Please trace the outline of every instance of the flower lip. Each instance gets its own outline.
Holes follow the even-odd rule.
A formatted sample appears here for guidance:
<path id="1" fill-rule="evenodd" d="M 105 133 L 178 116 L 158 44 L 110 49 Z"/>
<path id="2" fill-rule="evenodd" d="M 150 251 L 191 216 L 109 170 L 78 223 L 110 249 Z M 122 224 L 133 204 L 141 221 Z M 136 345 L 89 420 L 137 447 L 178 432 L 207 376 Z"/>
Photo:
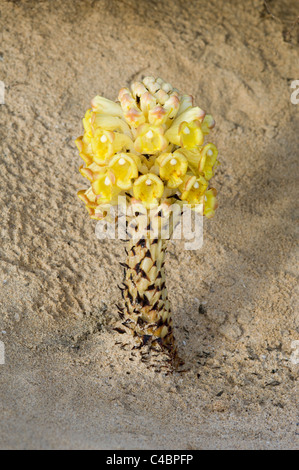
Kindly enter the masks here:
<path id="1" fill-rule="evenodd" d="M 112 181 L 107 173 L 104 173 L 99 175 L 97 179 L 92 183 L 92 191 L 95 196 L 98 203 L 106 203 L 110 202 L 113 196 L 113 186 Z"/>
<path id="2" fill-rule="evenodd" d="M 164 130 L 162 126 L 154 126 L 146 123 L 138 127 L 137 132 L 137 137 L 134 143 L 134 147 L 136 151 L 142 154 L 147 154 L 152 155 L 162 151 L 166 148 L 168 143 L 164 136 Z"/>
<path id="3" fill-rule="evenodd" d="M 200 121 L 196 120 L 188 124 L 186 121 L 181 122 L 179 127 L 179 131 L 180 141 L 181 147 L 191 149 L 195 148 L 203 143 L 204 137 L 201 128 Z"/>
<path id="4" fill-rule="evenodd" d="M 130 189 L 132 186 L 132 180 L 138 177 L 138 167 L 139 161 L 138 157 L 132 154 L 128 153 L 120 153 L 111 158 L 109 163 L 109 167 L 114 176 L 116 185 L 121 189 L 126 190 Z"/>
<path id="5" fill-rule="evenodd" d="M 204 196 L 208 183 L 202 176 L 197 177 L 194 175 L 185 175 L 184 180 L 181 186 L 179 186 L 179 190 L 182 192 L 181 197 L 182 200 L 186 200 L 190 204 L 202 204 Z"/>
<path id="6" fill-rule="evenodd" d="M 94 161 L 99 164 L 104 163 L 106 159 L 113 155 L 114 151 L 113 144 L 115 138 L 115 134 L 113 132 L 104 130 L 98 127 L 95 131 L 91 140 L 91 145 L 94 156 Z"/>
<path id="7" fill-rule="evenodd" d="M 199 172 L 203 174 L 206 180 L 208 180 L 208 181 L 213 177 L 214 173 L 214 169 L 217 165 L 219 163 L 217 159 L 218 153 L 217 147 L 213 144 L 212 143 L 208 143 L 200 150 L 201 158 L 198 164 L 198 168 Z"/>
<path id="8" fill-rule="evenodd" d="M 159 174 L 162 179 L 167 181 L 167 186 L 170 188 L 177 188 L 182 182 L 182 177 L 187 171 L 188 166 L 188 162 L 186 158 L 181 154 L 174 152 L 176 153 L 166 153 L 162 154 L 158 157 L 157 162 L 159 166 Z"/>
<path id="9" fill-rule="evenodd" d="M 142 202 L 146 208 L 150 208 L 158 204 L 158 199 L 163 195 L 164 189 L 164 185 L 161 179 L 156 175 L 152 173 L 147 174 L 139 177 L 135 182 L 133 188 L 134 197 Z"/>
<path id="10" fill-rule="evenodd" d="M 207 135 L 211 132 L 209 131 L 215 127 L 215 121 L 212 115 L 207 114 L 204 118 L 203 122 L 202 123 L 202 131 L 204 135 Z"/>

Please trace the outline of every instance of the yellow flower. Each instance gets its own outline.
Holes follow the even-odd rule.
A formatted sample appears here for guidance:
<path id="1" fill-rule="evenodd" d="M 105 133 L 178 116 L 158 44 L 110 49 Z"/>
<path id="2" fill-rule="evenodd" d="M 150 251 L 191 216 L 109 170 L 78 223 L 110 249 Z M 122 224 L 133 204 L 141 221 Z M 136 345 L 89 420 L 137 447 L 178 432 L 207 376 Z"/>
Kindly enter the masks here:
<path id="1" fill-rule="evenodd" d="M 215 125 L 215 121 L 212 116 L 207 114 L 204 118 L 201 128 L 204 135 L 208 135 L 209 134 L 211 129 L 213 129 Z"/>
<path id="2" fill-rule="evenodd" d="M 156 160 L 159 166 L 159 174 L 162 179 L 167 181 L 167 186 L 170 188 L 176 188 L 184 181 L 180 178 L 185 175 L 187 171 L 188 165 L 188 161 L 183 155 L 178 152 L 172 153 L 164 153 L 159 156 Z"/>
<path id="3" fill-rule="evenodd" d="M 141 95 L 140 100 L 140 106 L 143 113 L 146 118 L 148 117 L 149 110 L 155 107 L 157 103 L 157 102 L 154 96 L 149 92 L 145 92 L 145 93 Z"/>
<path id="4" fill-rule="evenodd" d="M 142 202 L 147 209 L 148 209 L 159 203 L 158 199 L 162 197 L 164 190 L 164 185 L 160 178 L 156 175 L 152 173 L 148 173 L 148 174 L 141 176 L 134 182 L 133 189 L 134 197 Z"/>
<path id="5" fill-rule="evenodd" d="M 213 167 L 218 163 L 217 159 L 218 151 L 215 145 L 211 143 L 209 143 L 202 148 L 200 152 L 201 156 L 201 157 L 198 168 L 199 172 L 204 174 L 205 180 L 209 181 L 214 175 Z"/>
<path id="6" fill-rule="evenodd" d="M 188 123 L 184 121 L 180 124 L 178 132 L 180 139 L 180 144 L 182 148 L 192 149 L 197 146 L 202 144 L 204 140 L 204 136 L 202 132 L 200 123 L 197 119 L 194 122 Z"/>
<path id="7" fill-rule="evenodd" d="M 167 111 L 168 121 L 169 126 L 171 122 L 170 120 L 175 118 L 179 111 L 180 105 L 180 100 L 177 94 L 178 93 L 173 93 L 166 101 L 163 107 Z"/>
<path id="8" fill-rule="evenodd" d="M 121 88 L 117 103 L 97 95 L 91 102 L 91 108 L 87 110 L 83 119 L 84 134 L 75 141 L 80 154 L 86 165 L 80 168 L 81 174 L 91 182 L 90 191 L 84 191 L 80 194 L 93 218 L 105 212 L 104 208 L 106 204 L 114 205 L 120 193 L 127 199 L 131 197 L 144 205 L 145 211 L 153 205 L 157 207 L 175 196 L 180 196 L 179 204 L 191 203 L 196 211 L 199 203 L 203 209 L 204 196 L 207 191 L 206 212 L 208 217 L 212 215 L 215 204 L 214 192 L 207 192 L 208 182 L 212 177 L 218 162 L 217 157 L 218 151 L 213 144 L 204 144 L 204 138 L 216 124 L 211 115 L 206 115 L 202 109 L 193 105 L 192 95 L 184 95 L 160 78 L 146 77 L 141 81 L 136 81 L 129 87 Z"/>
<path id="9" fill-rule="evenodd" d="M 198 175 L 198 166 L 201 159 L 200 147 L 196 146 L 195 148 L 191 149 L 179 148 L 181 149 L 176 150 L 175 154 L 179 155 L 183 155 L 187 160 L 190 168 L 194 173 L 196 175 Z"/>
<path id="10" fill-rule="evenodd" d="M 123 111 L 124 117 L 128 124 L 135 128 L 146 122 L 145 121 L 145 117 L 141 110 L 137 106 L 136 102 L 128 88 L 122 88 L 119 93 L 118 99 L 119 99 L 121 107 Z"/>
<path id="11" fill-rule="evenodd" d="M 181 191 L 181 200 L 186 201 L 190 204 L 203 204 L 203 196 L 208 185 L 207 181 L 201 176 L 197 177 L 189 174 L 184 176 L 182 185 L 179 186 L 179 190 Z"/>
<path id="12" fill-rule="evenodd" d="M 100 128 L 97 128 L 94 133 L 94 135 L 91 140 L 91 144 L 94 157 L 94 161 L 99 164 L 105 164 L 106 160 L 114 154 L 114 148 L 113 143 L 115 139 L 115 135 L 113 132 L 104 130 Z"/>
<path id="13" fill-rule="evenodd" d="M 162 125 L 166 122 L 168 115 L 167 111 L 161 105 L 157 105 L 148 111 L 148 117 L 149 123 L 156 126 L 160 126 Z"/>
<path id="14" fill-rule="evenodd" d="M 164 136 L 164 131 L 163 127 L 159 127 L 153 126 L 147 123 L 146 123 L 138 127 L 137 132 L 137 137 L 134 143 L 134 147 L 136 151 L 142 154 L 147 154 L 151 155 L 162 151 L 166 148 L 168 143 Z"/>
<path id="15" fill-rule="evenodd" d="M 92 109 L 88 109 L 83 119 L 83 124 L 85 133 L 85 137 L 90 139 L 92 136 L 92 127 L 91 123 L 92 117 L 93 114 Z"/>
<path id="16" fill-rule="evenodd" d="M 80 173 L 91 182 L 93 182 L 96 178 L 98 173 L 102 173 L 104 171 L 102 167 L 98 166 L 97 164 L 93 162 L 91 165 L 89 165 L 86 167 L 81 166 L 79 169 Z"/>
<path id="17" fill-rule="evenodd" d="M 91 164 L 93 160 L 93 153 L 91 143 L 86 139 L 85 135 L 78 137 L 75 141 L 75 143 L 79 151 L 79 155 L 87 165 Z"/>
<path id="18" fill-rule="evenodd" d="M 139 82 L 133 82 L 131 85 L 132 94 L 135 100 L 135 101 L 146 93 L 147 93 L 147 90 L 143 83 Z M 126 90 L 128 90 L 127 88 Z"/>
<path id="19" fill-rule="evenodd" d="M 96 199 L 98 203 L 106 203 L 110 202 L 115 195 L 120 192 L 119 188 L 115 184 L 115 178 L 114 174 L 110 171 L 106 171 L 98 174 L 97 177 L 92 184 L 92 192 L 96 195 Z"/>
<path id="20" fill-rule="evenodd" d="M 84 202 L 85 202 L 87 208 L 94 209 L 96 208 L 98 204 L 97 202 L 96 195 L 93 193 L 92 188 L 87 189 L 89 190 L 82 190 L 77 193 L 78 197 Z"/>
<path id="21" fill-rule="evenodd" d="M 107 115 L 121 117 L 119 118 L 124 118 L 123 112 L 119 104 L 100 96 L 96 96 L 91 102 L 92 110 L 99 113 Z"/>
<path id="22" fill-rule="evenodd" d="M 132 179 L 138 178 L 138 168 L 137 164 L 139 159 L 135 155 L 127 153 L 119 153 L 112 158 L 109 163 L 109 167 L 112 171 L 115 177 L 116 185 L 120 188 L 124 190 L 129 190 L 132 186 Z"/>
<path id="23" fill-rule="evenodd" d="M 80 199 L 84 202 L 89 214 L 91 218 L 96 220 L 100 220 L 104 219 L 107 215 L 110 206 L 98 205 L 96 198 L 92 191 L 92 188 L 89 188 L 87 191 L 83 190 L 79 191 L 77 194 Z"/>
<path id="24" fill-rule="evenodd" d="M 122 133 L 105 130 L 99 127 L 100 128 L 95 129 L 94 134 L 91 140 L 91 145 L 93 153 L 93 159 L 97 164 L 101 165 L 105 165 L 107 161 L 113 154 L 125 149 L 129 149 L 133 150 L 133 143 L 131 139 L 128 135 Z"/>
<path id="25" fill-rule="evenodd" d="M 207 218 L 211 218 L 213 217 L 218 206 L 218 204 L 216 198 L 217 192 L 215 188 L 211 188 L 205 193 L 204 202 L 204 214 Z"/>
<path id="26" fill-rule="evenodd" d="M 178 115 L 169 129 L 165 133 L 165 137 L 172 143 L 179 146 L 183 146 L 187 148 L 192 148 L 197 145 L 201 145 L 203 141 L 203 134 L 201 130 L 200 123 L 203 121 L 205 114 L 203 110 L 197 107 L 189 108 L 185 111 Z"/>
<path id="27" fill-rule="evenodd" d="M 179 103 L 179 107 L 177 115 L 178 116 L 188 109 L 192 107 L 193 107 L 193 99 L 192 95 L 183 95 L 180 100 Z"/>

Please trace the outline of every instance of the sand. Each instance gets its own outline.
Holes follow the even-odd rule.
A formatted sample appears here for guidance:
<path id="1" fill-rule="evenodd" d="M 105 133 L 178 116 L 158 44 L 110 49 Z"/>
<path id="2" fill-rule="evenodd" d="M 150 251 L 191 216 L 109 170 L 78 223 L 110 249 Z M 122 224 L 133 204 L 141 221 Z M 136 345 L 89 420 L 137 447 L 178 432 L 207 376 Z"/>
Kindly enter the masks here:
<path id="1" fill-rule="evenodd" d="M 298 404 L 298 298 L 296 256 L 296 201 L 298 194 L 299 105 L 291 104 L 291 82 L 299 79 L 299 31 L 294 22 L 299 12 L 296 0 L 269 1 L 270 15 L 262 1 L 104 1 L 1 1 L 1 45 L 0 79 L 5 83 L 5 104 L 1 104 L 1 148 L 0 340 L 5 344 L 5 364 L 0 366 L 0 448 L 10 449 L 298 449 L 299 420 Z M 120 87 L 149 74 L 160 76 L 184 92 L 193 94 L 198 105 L 212 113 L 218 124 L 211 137 L 218 147 L 221 164 L 212 183 L 219 190 L 219 208 L 214 219 L 204 222 L 204 245 L 200 251 L 184 251 L 182 242 L 170 244 L 167 259 L 168 284 L 179 351 L 185 361 L 187 372 L 168 375 L 154 372 L 116 343 L 121 336 L 113 330 L 117 316 L 115 304 L 121 298 L 117 285 L 122 279 L 123 244 L 119 241 L 97 241 L 94 224 L 75 194 L 86 185 L 77 169 L 81 163 L 73 140 L 82 133 L 81 119 L 92 97 L 99 94 L 115 100 Z"/>

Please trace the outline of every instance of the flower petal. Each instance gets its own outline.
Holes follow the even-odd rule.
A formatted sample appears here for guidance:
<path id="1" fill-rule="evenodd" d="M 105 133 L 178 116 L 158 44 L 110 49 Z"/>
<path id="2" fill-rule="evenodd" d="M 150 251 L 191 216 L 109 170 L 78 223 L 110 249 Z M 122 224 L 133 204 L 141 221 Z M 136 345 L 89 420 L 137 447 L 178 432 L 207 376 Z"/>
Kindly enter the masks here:
<path id="1" fill-rule="evenodd" d="M 123 113 L 120 105 L 119 104 L 100 96 L 96 96 L 91 102 L 92 110 L 99 113 L 103 114 L 107 114 L 112 116 L 116 116 L 122 118 L 123 118 Z"/>

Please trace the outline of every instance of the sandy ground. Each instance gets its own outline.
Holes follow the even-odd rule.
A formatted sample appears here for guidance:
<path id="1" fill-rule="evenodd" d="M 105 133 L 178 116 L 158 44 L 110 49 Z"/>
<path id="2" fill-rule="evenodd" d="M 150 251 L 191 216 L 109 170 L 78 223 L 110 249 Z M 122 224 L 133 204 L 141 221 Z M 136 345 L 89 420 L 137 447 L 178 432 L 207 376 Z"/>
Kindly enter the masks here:
<path id="1" fill-rule="evenodd" d="M 297 1 L 269 1 L 272 17 L 260 0 L 240 1 L 88 1 L 1 1 L 0 79 L 5 83 L 5 104 L 1 106 L 1 153 L 0 340 L 5 343 L 6 363 L 0 366 L 0 448 L 5 449 L 157 449 L 298 449 L 299 425 L 296 353 L 294 346 L 299 339 L 296 252 L 296 212 L 299 136 L 299 107 L 290 102 L 292 80 L 299 79 L 299 29 L 290 25 L 299 13 Z M 179 349 L 189 372 L 165 376 L 147 368 L 138 358 L 129 361 L 130 353 L 116 344 L 120 335 L 112 330 L 116 317 L 115 302 L 121 298 L 117 285 L 122 276 L 123 245 L 118 241 L 97 241 L 94 225 L 75 193 L 85 185 L 78 171 L 80 160 L 73 140 L 82 133 L 81 119 L 93 95 L 100 94 L 114 100 L 120 87 L 147 74 L 159 76 L 195 97 L 196 103 L 213 114 L 218 124 L 212 138 L 219 148 L 221 163 L 213 184 L 219 191 L 219 207 L 215 219 L 205 222 L 203 250 L 185 252 L 180 243 L 169 245 L 167 275 Z"/>

